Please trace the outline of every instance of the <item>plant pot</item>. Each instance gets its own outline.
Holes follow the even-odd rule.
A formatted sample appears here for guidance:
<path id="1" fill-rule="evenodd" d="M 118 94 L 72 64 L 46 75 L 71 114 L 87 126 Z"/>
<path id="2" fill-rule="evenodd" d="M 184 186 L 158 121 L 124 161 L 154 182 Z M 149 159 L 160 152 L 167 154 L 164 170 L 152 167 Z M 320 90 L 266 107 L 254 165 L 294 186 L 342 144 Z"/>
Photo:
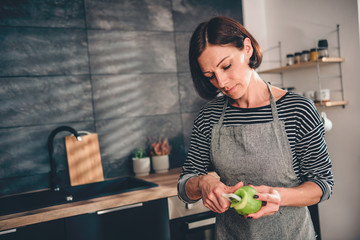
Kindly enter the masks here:
<path id="1" fill-rule="evenodd" d="M 133 169 L 136 176 L 144 176 L 149 174 L 150 170 L 150 157 L 147 157 L 143 158 L 133 158 Z"/>
<path id="2" fill-rule="evenodd" d="M 164 155 L 160 156 L 152 156 L 152 166 L 155 172 L 156 173 L 160 173 L 167 172 L 169 168 L 169 156 L 167 155 Z"/>

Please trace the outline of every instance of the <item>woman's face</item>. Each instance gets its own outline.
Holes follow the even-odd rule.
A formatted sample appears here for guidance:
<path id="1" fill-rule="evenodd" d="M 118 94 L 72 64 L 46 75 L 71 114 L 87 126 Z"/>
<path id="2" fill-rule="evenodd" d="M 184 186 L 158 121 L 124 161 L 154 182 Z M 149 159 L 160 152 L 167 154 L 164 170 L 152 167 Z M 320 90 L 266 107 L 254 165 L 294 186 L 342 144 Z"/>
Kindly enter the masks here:
<path id="1" fill-rule="evenodd" d="M 253 51 L 250 40 L 247 37 L 244 41 L 244 48 L 241 50 L 233 46 L 227 45 L 208 45 L 198 59 L 198 62 L 204 75 L 216 88 L 229 97 L 235 100 L 241 98 L 245 94 L 250 82 L 250 79 L 252 75 L 252 70 L 249 66 L 249 62 Z"/>

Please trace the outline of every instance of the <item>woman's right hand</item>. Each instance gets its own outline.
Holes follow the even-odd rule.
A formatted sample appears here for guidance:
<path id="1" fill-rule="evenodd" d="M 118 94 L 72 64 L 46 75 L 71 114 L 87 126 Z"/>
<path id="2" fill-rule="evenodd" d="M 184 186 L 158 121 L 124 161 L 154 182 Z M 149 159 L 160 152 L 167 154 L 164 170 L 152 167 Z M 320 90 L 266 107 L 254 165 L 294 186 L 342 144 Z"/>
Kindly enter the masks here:
<path id="1" fill-rule="evenodd" d="M 235 192 L 237 189 L 243 186 L 242 181 L 233 186 L 227 186 L 221 182 L 213 176 L 208 174 L 209 175 L 203 175 L 196 177 L 197 185 L 196 183 L 199 192 L 203 201 L 204 206 L 208 208 L 214 212 L 221 213 L 225 212 L 230 206 L 230 202 L 222 196 L 224 192 L 226 194 Z"/>

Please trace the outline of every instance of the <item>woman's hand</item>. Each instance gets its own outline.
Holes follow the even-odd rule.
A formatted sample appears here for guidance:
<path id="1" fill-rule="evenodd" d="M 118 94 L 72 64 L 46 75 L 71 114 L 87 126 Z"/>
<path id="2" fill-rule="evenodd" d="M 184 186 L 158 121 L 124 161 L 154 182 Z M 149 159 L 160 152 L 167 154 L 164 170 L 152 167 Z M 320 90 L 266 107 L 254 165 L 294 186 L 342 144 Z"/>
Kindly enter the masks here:
<path id="1" fill-rule="evenodd" d="M 248 185 L 256 189 L 258 193 L 255 196 L 256 199 L 263 201 L 263 205 L 259 211 L 253 214 L 251 214 L 247 215 L 247 218 L 257 219 L 263 216 L 272 215 L 279 210 L 280 205 L 281 201 L 281 197 L 280 194 L 275 188 L 263 185 L 261 186 L 256 186 Z"/>
<path id="2" fill-rule="evenodd" d="M 208 208 L 214 212 L 221 213 L 225 212 L 230 206 L 230 202 L 221 195 L 224 193 L 233 193 L 239 188 L 243 186 L 242 181 L 233 186 L 227 186 L 221 182 L 213 176 L 208 174 L 209 175 L 203 175 L 190 179 L 186 185 L 186 190 L 189 197 L 192 192 L 194 196 L 198 196 L 202 198 L 204 206 Z"/>
<path id="3" fill-rule="evenodd" d="M 201 179 L 199 183 L 199 185 L 201 192 L 203 202 L 204 206 L 205 206 L 211 210 L 218 213 L 222 213 L 226 211 L 229 207 L 230 206 L 230 202 L 221 195 L 224 193 L 233 193 L 239 188 L 243 186 L 243 185 L 242 181 L 233 186 L 227 186 L 215 178 L 211 176 L 207 175 L 204 175 Z"/>
<path id="4" fill-rule="evenodd" d="M 280 206 L 290 206 L 301 207 L 313 205 L 319 202 L 321 198 L 322 194 L 322 190 L 316 183 L 312 182 L 305 182 L 296 187 L 286 188 L 281 187 L 257 186 L 251 186 L 259 192 L 256 195 L 259 197 L 256 199 L 263 201 L 263 205 L 261 209 L 256 213 L 246 216 L 255 219 L 268 215 L 271 215 L 278 211 Z"/>

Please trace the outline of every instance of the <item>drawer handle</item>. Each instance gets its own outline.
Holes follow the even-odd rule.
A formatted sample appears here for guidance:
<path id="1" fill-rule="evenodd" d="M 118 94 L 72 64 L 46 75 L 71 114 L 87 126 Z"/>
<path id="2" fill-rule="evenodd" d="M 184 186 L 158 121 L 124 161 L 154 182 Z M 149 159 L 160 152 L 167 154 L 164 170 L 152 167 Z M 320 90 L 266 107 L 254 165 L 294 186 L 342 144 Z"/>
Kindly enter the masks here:
<path id="1" fill-rule="evenodd" d="M 98 211 L 97 210 L 97 215 L 100 215 L 109 213 L 118 211 L 127 209 L 139 207 L 143 206 L 143 203 L 136 203 L 138 204 L 134 204 L 123 206 L 118 207 L 104 210 Z"/>
<path id="2" fill-rule="evenodd" d="M 206 219 L 193 222 L 186 222 L 187 226 L 189 230 L 198 228 L 211 225 L 216 223 L 216 219 L 217 218 L 213 217 L 211 218 Z"/>
<path id="3" fill-rule="evenodd" d="M 13 233 L 17 231 L 16 227 L 15 229 L 11 229 L 2 231 L 0 231 L 0 235 L 3 235 Z"/>

